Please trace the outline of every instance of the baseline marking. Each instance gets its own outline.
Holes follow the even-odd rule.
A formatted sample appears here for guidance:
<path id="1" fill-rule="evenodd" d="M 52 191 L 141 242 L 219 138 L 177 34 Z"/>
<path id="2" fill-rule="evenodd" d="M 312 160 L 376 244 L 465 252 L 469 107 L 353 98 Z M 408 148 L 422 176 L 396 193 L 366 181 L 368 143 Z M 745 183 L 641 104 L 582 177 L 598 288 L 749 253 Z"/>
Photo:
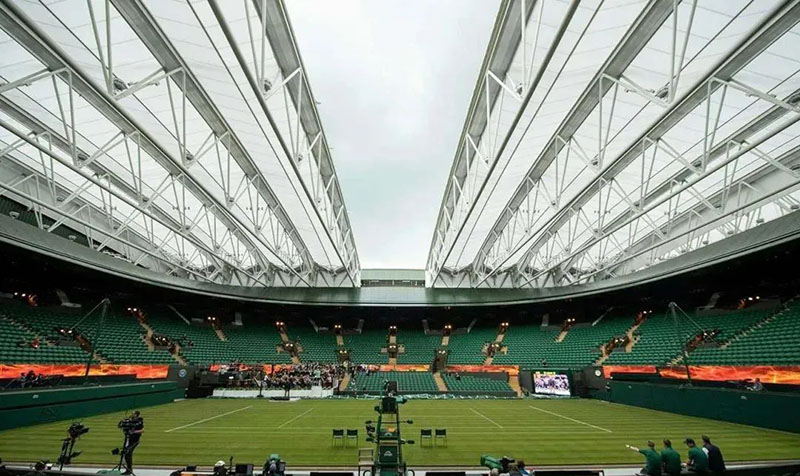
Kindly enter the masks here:
<path id="1" fill-rule="evenodd" d="M 470 408 L 471 411 L 485 419 L 495 425 L 500 428 L 502 428 L 504 427 L 500 425 L 493 420 L 489 418 L 481 413 L 472 408 Z"/>
<path id="2" fill-rule="evenodd" d="M 177 430 L 186 428 L 218 418 L 232 414 L 241 411 L 248 409 L 253 405 L 241 408 L 211 417 L 201 420 L 185 425 L 173 428 L 165 431 L 167 433 Z"/>
<path id="3" fill-rule="evenodd" d="M 605 432 L 611 433 L 612 431 L 595 425 L 578 420 L 569 417 L 553 412 L 532 406 L 533 405 L 527 405 L 531 408 L 535 410 L 565 419 L 584 425 L 601 430 Z"/>
<path id="4" fill-rule="evenodd" d="M 277 427 L 278 429 L 282 428 L 286 425 L 305 415 L 310 412 L 315 408 L 313 407 L 308 410 L 294 417 Z"/>

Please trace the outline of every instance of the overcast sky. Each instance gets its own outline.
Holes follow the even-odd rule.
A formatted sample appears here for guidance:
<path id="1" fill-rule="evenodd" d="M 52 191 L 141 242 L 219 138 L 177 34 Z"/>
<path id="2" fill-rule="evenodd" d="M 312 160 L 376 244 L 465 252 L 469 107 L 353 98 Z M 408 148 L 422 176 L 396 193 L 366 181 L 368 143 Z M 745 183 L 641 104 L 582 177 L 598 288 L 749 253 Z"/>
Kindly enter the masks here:
<path id="1" fill-rule="evenodd" d="M 336 0 L 287 0 L 290 17 L 318 106 L 342 187 L 363 268 L 424 268 L 446 179 L 499 4 L 499 0 Z"/>

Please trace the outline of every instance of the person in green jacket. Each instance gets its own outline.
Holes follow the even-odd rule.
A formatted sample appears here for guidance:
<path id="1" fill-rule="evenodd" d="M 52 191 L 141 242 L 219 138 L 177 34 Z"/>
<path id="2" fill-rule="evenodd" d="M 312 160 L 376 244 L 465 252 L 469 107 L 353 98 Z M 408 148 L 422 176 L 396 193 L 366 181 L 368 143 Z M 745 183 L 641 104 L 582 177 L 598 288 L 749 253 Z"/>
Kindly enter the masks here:
<path id="1" fill-rule="evenodd" d="M 655 449 L 655 444 L 651 440 L 646 443 L 648 447 L 644 449 L 640 449 L 630 445 L 626 445 L 627 448 L 640 453 L 645 456 L 645 467 L 641 470 L 640 474 L 644 474 L 650 476 L 661 476 L 661 459 L 659 454 Z"/>
<path id="2" fill-rule="evenodd" d="M 707 474 L 709 468 L 708 457 L 701 449 L 696 446 L 695 441 L 691 438 L 687 438 L 684 442 L 689 449 L 688 452 L 688 459 L 686 466 L 688 470 L 700 474 Z"/>
<path id="3" fill-rule="evenodd" d="M 667 439 L 663 439 L 663 448 L 661 452 L 661 460 L 664 472 L 669 476 L 679 476 L 682 471 L 682 466 L 680 457 L 677 451 L 672 448 L 671 440 Z"/>

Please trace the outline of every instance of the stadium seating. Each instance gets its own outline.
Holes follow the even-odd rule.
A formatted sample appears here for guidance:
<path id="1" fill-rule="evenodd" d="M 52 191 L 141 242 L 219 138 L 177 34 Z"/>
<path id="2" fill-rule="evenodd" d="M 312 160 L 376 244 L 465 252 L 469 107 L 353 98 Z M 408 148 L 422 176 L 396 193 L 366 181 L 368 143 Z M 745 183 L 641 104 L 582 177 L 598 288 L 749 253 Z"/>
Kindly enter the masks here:
<path id="1" fill-rule="evenodd" d="M 381 348 L 387 345 L 386 337 L 388 333 L 386 329 L 381 330 L 365 330 L 360 334 L 352 334 L 344 336 L 345 347 L 349 349 L 351 361 L 355 364 L 384 364 L 388 363 L 388 354 L 381 354 Z"/>
<path id="2" fill-rule="evenodd" d="M 100 353 L 111 362 L 118 363 L 161 364 L 172 364 L 177 363 L 167 349 L 159 348 L 149 351 L 144 339 L 146 334 L 145 330 L 134 317 L 126 314 L 109 313 L 105 321 L 101 338 L 98 347 Z"/>
<path id="3" fill-rule="evenodd" d="M 87 360 L 89 354 L 77 347 L 52 346 L 40 340 L 40 346 L 37 350 L 29 346 L 20 347 L 16 344 L 20 342 L 31 343 L 38 335 L 6 318 L 3 312 L 0 312 L 0 362 L 17 363 L 81 363 Z"/>
<path id="4" fill-rule="evenodd" d="M 683 345 L 702 328 L 720 330 L 715 339 L 722 347 L 699 347 L 690 354 L 690 363 L 704 365 L 800 364 L 800 352 L 796 344 L 800 339 L 800 303 L 793 303 L 784 310 L 771 308 L 702 312 L 687 317 L 679 313 L 678 330 L 670 314 L 651 314 L 634 332 L 634 344 L 630 352 L 618 348 L 605 360 L 604 364 L 663 365 L 680 363 Z M 147 323 L 156 334 L 167 336 L 173 341 L 192 342 L 181 349 L 180 358 L 189 364 L 208 365 L 239 360 L 248 364 L 284 364 L 292 362 L 290 355 L 276 350 L 281 343 L 280 336 L 272 323 L 246 322 L 244 326 L 224 324 L 224 341 L 205 323 L 187 323 L 170 310 L 155 308 L 147 311 Z M 53 328 L 74 326 L 91 341 L 96 340 L 99 312 L 77 324 L 88 311 L 57 307 L 31 307 L 15 300 L 3 299 L 0 305 L 0 361 L 18 363 L 73 363 L 86 361 L 88 353 L 73 345 L 50 345 L 59 338 Z M 600 347 L 614 337 L 625 335 L 634 323 L 631 315 L 602 318 L 596 325 L 577 324 L 557 343 L 560 328 L 535 325 L 512 325 L 502 341 L 508 353 L 497 353 L 492 362 L 498 365 L 518 365 L 523 368 L 539 368 L 545 360 L 549 368 L 581 368 L 593 364 L 601 355 Z M 113 308 L 107 314 L 100 340 L 94 343 L 99 357 L 108 363 L 173 364 L 177 360 L 164 348 L 150 350 L 144 340 L 148 329 L 127 313 Z M 494 326 L 475 327 L 467 334 L 453 334 L 448 345 L 450 364 L 481 364 L 486 360 L 481 351 L 486 341 L 495 341 L 497 330 Z M 336 363 L 336 338 L 331 334 L 319 334 L 309 326 L 296 323 L 289 326 L 290 339 L 299 341 L 303 349 L 299 356 L 302 362 Z M 365 329 L 361 334 L 345 334 L 344 341 L 354 364 L 388 364 L 389 356 L 380 352 L 386 345 L 387 329 Z M 404 345 L 405 353 L 398 355 L 397 364 L 431 364 L 435 350 L 441 346 L 441 335 L 424 335 L 422 329 L 402 329 L 398 329 L 398 342 Z M 39 349 L 16 345 L 23 342 L 31 342 L 37 337 L 41 340 Z"/>
<path id="5" fill-rule="evenodd" d="M 683 347 L 690 337 L 698 332 L 699 328 L 693 324 L 686 317 L 679 313 L 677 328 L 674 319 L 668 314 L 653 314 L 640 326 L 636 333 L 639 337 L 631 352 L 614 351 L 605 364 L 650 364 L 663 365 L 671 362 L 682 354 Z M 706 329 L 718 329 L 722 331 L 715 339 L 720 342 L 724 341 L 732 337 L 738 332 L 752 325 L 768 316 L 771 310 L 742 310 L 690 316 L 698 325 Z M 730 363 L 724 359 L 720 359 L 719 364 Z M 703 350 L 698 348 L 693 354 Z"/>
<path id="6" fill-rule="evenodd" d="M 416 331 L 406 330 L 400 330 L 398 333 L 398 342 L 404 345 L 405 353 L 398 355 L 397 362 L 400 364 L 430 364 L 434 358 L 434 353 L 441 345 L 442 335 L 425 335 L 421 329 Z"/>
<path id="7" fill-rule="evenodd" d="M 506 380 L 502 380 L 468 375 L 463 375 L 458 378 L 448 374 L 442 374 L 442 377 L 449 391 L 456 392 L 471 392 L 478 393 L 485 392 L 489 393 L 500 392 L 511 392 L 513 391 Z"/>
<path id="8" fill-rule="evenodd" d="M 753 323 L 751 318 L 740 324 L 744 325 L 750 323 L 750 327 L 742 327 L 739 335 L 735 335 L 729 344 L 718 348 L 698 348 L 690 354 L 690 363 L 697 365 L 761 365 L 765 364 L 780 365 L 800 364 L 800 303 L 793 303 L 785 310 L 765 319 L 761 319 Z"/>
<path id="9" fill-rule="evenodd" d="M 207 365 L 218 363 L 224 363 L 239 360 L 247 364 L 268 363 L 272 364 L 291 363 L 291 357 L 286 353 L 276 351 L 276 347 L 281 343 L 279 335 L 272 324 L 251 324 L 241 327 L 230 325 L 224 327 L 223 331 L 227 341 L 222 341 L 210 326 L 190 325 L 176 317 L 155 313 L 151 313 L 148 317 L 148 322 L 158 334 L 162 334 L 174 339 L 179 339 L 184 335 L 195 344 L 185 347 L 181 352 L 190 364 Z"/>
<path id="10" fill-rule="evenodd" d="M 382 372 L 356 373 L 351 379 L 347 390 L 362 392 L 380 392 L 383 388 L 384 382 L 389 381 L 397 381 L 398 385 L 398 391 L 406 393 L 432 393 L 439 392 L 432 373 L 426 372 L 393 372 Z"/>
<path id="11" fill-rule="evenodd" d="M 332 334 L 319 334 L 311 328 L 296 326 L 291 326 L 289 330 L 290 338 L 300 343 L 303 349 L 300 358 L 302 362 L 334 363 L 337 361 L 336 352 L 336 337 Z"/>
<path id="12" fill-rule="evenodd" d="M 89 353 L 74 345 L 49 345 L 47 339 L 55 336 L 54 327 L 58 326 L 71 327 L 83 316 L 74 312 L 63 314 L 28 306 L 15 301 L 4 300 L 0 312 L 0 359 L 5 362 L 14 363 L 82 363 L 87 361 Z M 17 342 L 22 340 L 31 341 L 37 337 L 41 340 L 39 349 L 17 347 Z M 94 324 L 91 318 L 83 322 L 77 329 L 93 329 Z"/>
<path id="13" fill-rule="evenodd" d="M 475 327 L 467 334 L 459 334 L 451 336 L 448 347 L 450 351 L 448 358 L 448 362 L 452 364 L 482 364 L 486 358 L 481 351 L 485 342 L 490 341 L 494 341 L 497 335 L 497 329 L 493 327 Z"/>

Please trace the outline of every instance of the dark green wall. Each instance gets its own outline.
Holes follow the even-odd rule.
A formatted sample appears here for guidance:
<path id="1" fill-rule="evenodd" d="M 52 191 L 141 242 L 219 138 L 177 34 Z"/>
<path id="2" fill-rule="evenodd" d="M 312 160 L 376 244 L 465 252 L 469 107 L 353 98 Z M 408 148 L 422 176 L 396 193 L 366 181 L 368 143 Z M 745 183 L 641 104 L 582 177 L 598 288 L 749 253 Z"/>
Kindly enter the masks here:
<path id="1" fill-rule="evenodd" d="M 685 387 L 636 382 L 615 381 L 611 380 L 611 392 L 599 392 L 592 396 L 613 402 L 681 414 L 800 433 L 800 394 L 764 392 L 760 393 L 728 389 L 696 387 Z"/>
<path id="2" fill-rule="evenodd" d="M 177 389 L 175 382 L 154 382 L 103 386 L 44 389 L 38 389 L 0 393 L 0 430 L 36 424 L 83 417 L 105 413 L 167 403 L 184 396 L 184 389 Z"/>

